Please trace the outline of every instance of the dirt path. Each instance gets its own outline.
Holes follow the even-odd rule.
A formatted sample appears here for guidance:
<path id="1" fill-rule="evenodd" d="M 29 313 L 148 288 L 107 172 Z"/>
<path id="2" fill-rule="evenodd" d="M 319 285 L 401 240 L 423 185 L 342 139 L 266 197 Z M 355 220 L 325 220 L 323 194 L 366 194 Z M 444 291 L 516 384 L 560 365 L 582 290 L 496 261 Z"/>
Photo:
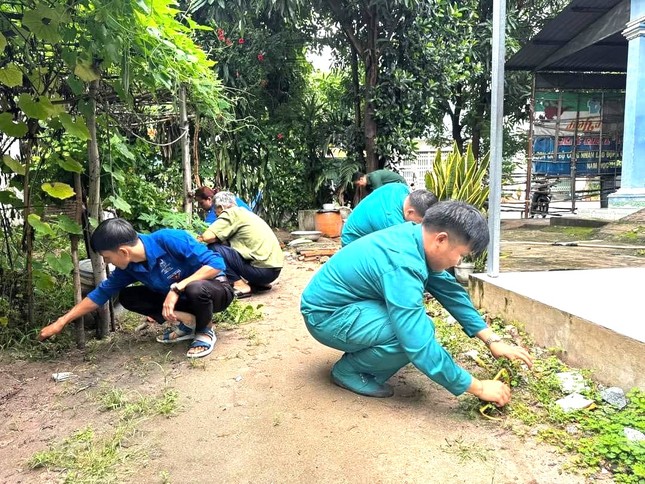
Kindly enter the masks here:
<path id="1" fill-rule="evenodd" d="M 119 388 L 130 395 L 155 393 L 168 386 L 178 391 L 181 408 L 173 418 L 155 416 L 139 425 L 130 445 L 144 447 L 144 456 L 124 461 L 118 468 L 127 475 L 114 480 L 139 483 L 161 482 L 184 483 L 308 482 L 583 483 L 585 478 L 563 472 L 564 457 L 529 435 L 519 437 L 499 423 L 468 419 L 459 407 L 460 401 L 409 366 L 393 378 L 395 397 L 388 399 L 367 399 L 331 385 L 328 370 L 340 354 L 317 343 L 306 331 L 299 312 L 299 295 L 319 264 L 289 261 L 274 290 L 246 301 L 263 305 L 263 320 L 230 330 L 219 330 L 217 347 L 211 358 L 191 364 L 184 357 L 186 345 L 162 346 L 155 342 L 153 332 L 121 333 L 84 355 L 74 352 L 61 361 L 44 363 L 12 361 L 5 354 L 0 361 L 0 483 L 59 482 L 64 475 L 55 470 L 29 470 L 25 463 L 31 456 L 90 424 L 99 434 L 107 433 L 117 425 L 114 414 L 100 410 L 99 394 L 109 388 Z M 563 263 L 584 267 L 574 254 L 588 253 L 571 248 L 511 245 L 503 247 L 502 269 L 513 271 L 532 257 L 546 268 L 562 268 Z M 78 376 L 66 383 L 53 383 L 51 372 L 72 371 Z M 645 257 L 628 256 L 644 264 Z M 599 264 L 596 253 L 587 259 Z"/>

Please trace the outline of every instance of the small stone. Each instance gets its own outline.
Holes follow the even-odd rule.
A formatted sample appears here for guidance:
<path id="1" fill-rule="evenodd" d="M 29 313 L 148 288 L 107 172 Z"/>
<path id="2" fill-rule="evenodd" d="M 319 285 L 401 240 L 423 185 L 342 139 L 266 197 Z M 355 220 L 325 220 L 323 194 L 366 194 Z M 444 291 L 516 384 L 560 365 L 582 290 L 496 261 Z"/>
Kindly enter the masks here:
<path id="1" fill-rule="evenodd" d="M 556 376 L 560 382 L 561 389 L 566 393 L 569 394 L 586 390 L 588 388 L 584 381 L 584 379 L 582 375 L 576 372 L 563 372 L 561 373 L 557 373 Z"/>
<path id="2" fill-rule="evenodd" d="M 626 438 L 630 441 L 639 442 L 645 440 L 645 434 L 638 430 L 629 427 L 625 427 L 623 431 Z"/>
<path id="3" fill-rule="evenodd" d="M 239 375 L 235 377 L 235 381 L 238 382 L 242 380 L 242 376 L 240 375 Z"/>
<path id="4" fill-rule="evenodd" d="M 606 389 L 605 389 L 600 392 L 602 399 L 606 402 L 619 409 L 624 408 L 627 404 L 627 402 L 624 391 L 618 387 L 611 387 Z"/>
<path id="5" fill-rule="evenodd" d="M 592 400 L 586 398 L 582 395 L 578 393 L 573 393 L 565 397 L 554 402 L 564 410 L 562 411 L 568 412 L 583 409 L 589 406 L 594 403 Z"/>
<path id="6" fill-rule="evenodd" d="M 330 257 L 328 256 L 322 256 L 321 255 L 320 260 L 321 265 L 323 263 L 327 263 L 325 262 L 329 261 Z"/>
<path id="7" fill-rule="evenodd" d="M 573 435 L 577 434 L 579 431 L 576 425 L 574 424 L 570 424 L 565 427 L 565 430 L 568 434 Z"/>
<path id="8" fill-rule="evenodd" d="M 446 324 L 453 325 L 457 323 L 457 321 L 453 316 L 449 315 L 448 315 L 445 320 Z"/>

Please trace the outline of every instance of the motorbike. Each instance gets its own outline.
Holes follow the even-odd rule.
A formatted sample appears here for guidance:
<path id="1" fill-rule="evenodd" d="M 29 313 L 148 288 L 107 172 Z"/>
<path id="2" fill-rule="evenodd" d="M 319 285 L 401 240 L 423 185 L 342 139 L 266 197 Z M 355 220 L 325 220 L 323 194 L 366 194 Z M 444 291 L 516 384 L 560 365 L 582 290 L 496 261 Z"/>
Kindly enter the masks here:
<path id="1" fill-rule="evenodd" d="M 558 180 L 551 182 L 546 180 L 536 181 L 531 194 L 531 201 L 529 214 L 531 218 L 538 216 L 545 218 L 549 211 L 549 206 L 552 199 L 552 195 L 551 191 L 553 186 L 557 184 Z"/>

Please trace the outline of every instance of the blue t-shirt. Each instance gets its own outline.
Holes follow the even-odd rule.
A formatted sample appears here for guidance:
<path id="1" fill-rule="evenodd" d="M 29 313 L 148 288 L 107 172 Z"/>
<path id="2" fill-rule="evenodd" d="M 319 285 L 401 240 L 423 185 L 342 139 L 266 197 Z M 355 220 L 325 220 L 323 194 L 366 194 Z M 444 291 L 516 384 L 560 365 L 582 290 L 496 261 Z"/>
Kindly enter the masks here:
<path id="1" fill-rule="evenodd" d="M 333 324 L 334 312 L 366 300 L 374 300 L 383 302 L 398 341 L 411 363 L 430 378 L 456 395 L 465 392 L 473 381 L 471 375 L 455 363 L 451 356 L 435 339 L 435 330 L 432 320 L 428 317 L 424 303 L 424 290 L 432 294 L 459 323 L 467 334 L 472 337 L 488 326 L 474 307 L 465 289 L 447 271 L 435 272 L 428 268 L 424 251 L 421 225 L 408 222 L 367 235 L 345 247 L 327 261 L 314 276 L 301 296 L 301 313 L 310 324 L 325 325 L 326 320 Z"/>
<path id="2" fill-rule="evenodd" d="M 407 185 L 400 183 L 390 183 L 377 188 L 360 202 L 350 214 L 342 228 L 341 243 L 344 246 L 370 233 L 405 222 L 403 210 L 403 204 L 406 198 L 410 193 L 410 189 Z"/>
<path id="3" fill-rule="evenodd" d="M 140 281 L 147 287 L 155 292 L 164 293 L 168 292 L 172 283 L 180 281 L 192 275 L 203 266 L 208 266 L 225 273 L 226 266 L 221 255 L 208 249 L 205 245 L 200 243 L 186 231 L 173 229 L 162 229 L 151 234 L 137 234 L 145 247 L 146 260 L 139 263 L 132 262 L 124 269 L 115 269 L 106 280 L 102 281 L 87 297 L 97 304 L 102 306 L 114 295 L 122 289 L 135 282 Z"/>
<path id="4" fill-rule="evenodd" d="M 212 224 L 218 218 L 215 212 L 215 206 L 213 205 L 210 209 L 205 215 L 204 221 L 209 224 Z M 253 211 L 251 209 L 243 200 L 236 196 L 236 202 L 237 206 L 244 208 L 249 211 Z"/>

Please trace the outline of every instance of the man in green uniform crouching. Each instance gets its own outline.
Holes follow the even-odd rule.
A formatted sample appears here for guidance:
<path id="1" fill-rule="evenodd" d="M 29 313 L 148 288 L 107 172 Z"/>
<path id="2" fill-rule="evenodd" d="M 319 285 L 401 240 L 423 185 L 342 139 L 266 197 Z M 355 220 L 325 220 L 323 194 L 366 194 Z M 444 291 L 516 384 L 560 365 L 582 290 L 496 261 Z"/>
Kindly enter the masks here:
<path id="1" fill-rule="evenodd" d="M 449 311 L 469 336 L 476 336 L 485 342 L 494 356 L 521 360 L 531 367 L 532 360 L 526 349 L 504 343 L 486 324 L 473 306 L 467 293 L 445 269 L 457 265 L 461 258 L 471 253 L 479 253 L 485 249 L 489 240 L 487 224 L 480 212 L 462 201 L 438 202 L 428 209 L 421 224 L 406 223 L 367 235 L 345 247 L 331 258 L 312 279 L 302 294 L 301 309 L 308 329 L 314 338 L 323 344 L 345 352 L 332 369 L 331 376 L 334 383 L 358 394 L 376 397 L 390 397 L 394 390 L 385 382 L 406 364 L 411 363 L 430 378 L 456 395 L 468 392 L 483 400 L 505 405 L 510 399 L 510 388 L 501 381 L 476 379 L 455 363 L 450 355 L 435 339 L 435 328 L 424 307 L 424 291 L 429 292 Z"/>
<path id="2" fill-rule="evenodd" d="M 341 245 L 345 246 L 354 241 L 373 232 L 409 221 L 420 223 L 427 209 L 437 201 L 436 195 L 425 189 L 421 189 L 411 192 L 408 186 L 400 183 L 392 183 L 379 188 L 367 196 L 351 213 L 343 225 L 341 236 Z"/>

